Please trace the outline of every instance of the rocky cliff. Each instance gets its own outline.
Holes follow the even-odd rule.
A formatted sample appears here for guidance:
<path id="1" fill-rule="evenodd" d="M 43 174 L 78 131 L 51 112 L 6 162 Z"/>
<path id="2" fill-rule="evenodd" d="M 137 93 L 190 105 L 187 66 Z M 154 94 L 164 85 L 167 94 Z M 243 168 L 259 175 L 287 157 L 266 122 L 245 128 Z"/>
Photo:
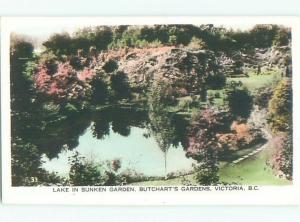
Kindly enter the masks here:
<path id="1" fill-rule="evenodd" d="M 108 73 L 118 71 L 127 74 L 130 82 L 134 85 L 144 84 L 149 85 L 155 80 L 167 81 L 172 84 L 178 85 L 182 85 L 182 87 L 186 87 L 188 91 L 195 91 L 200 84 L 205 82 L 210 78 L 222 75 L 220 71 L 220 67 L 213 52 L 208 50 L 193 50 L 181 48 L 167 47 L 160 47 L 158 48 L 130 49 L 123 49 L 114 51 L 112 50 L 102 53 L 98 56 L 96 68 Z"/>

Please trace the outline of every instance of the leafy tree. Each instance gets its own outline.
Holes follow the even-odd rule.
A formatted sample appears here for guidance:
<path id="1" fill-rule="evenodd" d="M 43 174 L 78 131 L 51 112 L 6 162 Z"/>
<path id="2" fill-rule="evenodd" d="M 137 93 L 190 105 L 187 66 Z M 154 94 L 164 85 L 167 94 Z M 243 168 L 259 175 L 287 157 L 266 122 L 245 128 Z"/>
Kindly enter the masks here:
<path id="1" fill-rule="evenodd" d="M 250 40 L 254 47 L 259 48 L 266 48 L 271 46 L 276 35 L 278 30 L 278 26 L 274 25 L 267 25 L 261 24 L 253 27 L 250 31 Z"/>
<path id="2" fill-rule="evenodd" d="M 273 45 L 278 46 L 284 46 L 288 45 L 288 44 L 291 40 L 291 33 L 290 29 L 280 28 L 275 37 L 274 36 Z"/>
<path id="3" fill-rule="evenodd" d="M 232 82 L 228 84 L 225 90 L 226 92 L 226 96 L 225 100 L 228 105 L 228 107 L 230 111 L 235 117 L 248 118 L 251 112 L 253 101 L 252 97 L 247 89 L 242 87 L 242 85 L 238 83 Z"/>
<path id="4" fill-rule="evenodd" d="M 35 186 L 41 184 L 61 184 L 65 183 L 64 179 L 56 175 L 56 173 L 50 173 L 43 169 L 42 166 L 41 154 L 36 145 L 29 143 L 24 142 L 20 137 L 14 137 L 11 148 L 11 153 L 12 175 L 12 186 Z"/>
<path id="5" fill-rule="evenodd" d="M 12 156 L 11 155 L 12 161 L 12 186 L 32 185 L 37 182 L 40 172 L 41 165 L 42 163 L 40 159 L 40 155 L 36 146 L 32 144 L 23 142 L 22 139 L 15 137 L 13 140 L 11 150 Z"/>
<path id="6" fill-rule="evenodd" d="M 286 178 L 291 180 L 293 176 L 293 143 L 292 132 L 293 128 L 292 117 L 292 87 L 291 80 L 287 79 L 283 79 L 277 86 L 274 91 L 272 98 L 269 103 L 269 116 L 268 120 L 272 130 L 276 135 L 273 139 L 274 154 L 271 158 L 271 165 L 279 174 L 283 174 Z"/>
<path id="7" fill-rule="evenodd" d="M 292 116 L 291 112 L 292 108 L 292 92 L 291 81 L 286 79 L 283 79 L 278 85 L 275 89 L 274 94 L 269 104 L 269 120 L 271 127 L 274 132 L 283 131 L 287 131 L 291 129 L 292 129 Z"/>
<path id="8" fill-rule="evenodd" d="M 108 89 L 107 83 L 105 81 L 98 77 L 97 77 L 92 80 L 90 86 L 91 84 L 91 102 L 93 105 L 102 104 L 105 102 L 108 97 L 109 94 Z"/>
<path id="9" fill-rule="evenodd" d="M 221 111 L 216 111 L 211 109 L 207 109 L 196 114 L 192 117 L 191 124 L 189 128 L 188 137 L 188 142 L 187 155 L 192 157 L 193 159 L 197 160 L 196 173 L 196 179 L 200 185 L 214 185 L 219 182 L 218 173 L 218 151 L 217 153 L 218 144 L 216 136 L 217 133 L 227 130 L 230 120 L 229 114 Z"/>
<path id="10" fill-rule="evenodd" d="M 66 32 L 64 33 L 58 34 L 58 33 L 53 35 L 46 41 L 42 44 L 49 50 L 52 51 L 55 55 L 60 57 L 64 55 L 70 55 L 72 52 L 72 39 L 68 33 Z"/>
<path id="11" fill-rule="evenodd" d="M 196 158 L 197 158 L 198 163 L 195 168 L 196 172 L 195 177 L 196 181 L 201 185 L 208 186 L 215 185 L 219 183 L 219 175 L 218 177 L 219 165 L 216 156 L 217 156 L 216 151 L 213 149 L 201 149 L 203 150 L 199 151 Z"/>
<path id="12" fill-rule="evenodd" d="M 94 32 L 95 32 L 94 38 L 92 40 L 94 47 L 95 45 L 98 50 L 103 50 L 107 49 L 109 44 L 112 42 L 113 38 L 113 33 L 110 27 L 104 26 L 100 26 L 96 27 Z"/>
<path id="13" fill-rule="evenodd" d="M 112 95 L 114 99 L 127 99 L 131 97 L 131 91 L 128 78 L 126 74 L 122 72 L 118 71 L 116 72 L 110 76 L 110 87 L 112 91 Z"/>
<path id="14" fill-rule="evenodd" d="M 78 35 L 80 34 L 76 33 L 72 40 L 72 47 L 75 49 L 82 49 L 83 51 L 83 52 L 87 53 L 91 45 L 93 44 L 90 39 L 83 35 Z M 74 50 L 73 53 L 75 53 Z"/>
<path id="15" fill-rule="evenodd" d="M 30 142 L 30 140 L 38 130 L 41 124 L 39 120 L 35 115 L 39 113 L 36 93 L 34 92 L 33 74 L 34 66 L 33 47 L 31 43 L 18 36 L 14 36 L 11 40 L 10 63 L 10 76 L 11 98 L 11 109 L 12 137 L 12 144 L 17 137 L 24 139 L 26 142 Z"/>

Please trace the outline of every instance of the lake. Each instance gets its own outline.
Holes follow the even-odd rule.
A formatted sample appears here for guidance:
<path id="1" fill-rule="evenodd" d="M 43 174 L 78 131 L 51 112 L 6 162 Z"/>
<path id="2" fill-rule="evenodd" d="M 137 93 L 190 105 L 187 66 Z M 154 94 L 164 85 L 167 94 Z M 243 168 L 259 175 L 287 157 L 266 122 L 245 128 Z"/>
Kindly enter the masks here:
<path id="1" fill-rule="evenodd" d="M 77 146 L 68 150 L 68 145 L 64 144 L 58 154 L 53 158 L 48 158 L 45 154 L 43 157 L 43 168 L 51 172 L 56 172 L 60 175 L 67 176 L 70 168 L 68 161 L 69 157 L 73 156 L 76 151 L 82 156 L 89 160 L 97 162 L 110 162 L 117 159 L 121 161 L 121 167 L 119 173 L 128 169 L 147 176 L 165 176 L 170 173 L 182 172 L 181 173 L 192 171 L 195 160 L 186 157 L 183 145 L 184 135 L 184 122 L 177 118 L 173 118 L 172 122 L 176 130 L 173 141 L 170 145 L 166 152 L 161 149 L 154 132 L 150 130 L 151 123 L 147 117 L 147 113 L 128 110 L 111 110 L 94 114 L 89 121 L 88 127 L 78 137 Z"/>

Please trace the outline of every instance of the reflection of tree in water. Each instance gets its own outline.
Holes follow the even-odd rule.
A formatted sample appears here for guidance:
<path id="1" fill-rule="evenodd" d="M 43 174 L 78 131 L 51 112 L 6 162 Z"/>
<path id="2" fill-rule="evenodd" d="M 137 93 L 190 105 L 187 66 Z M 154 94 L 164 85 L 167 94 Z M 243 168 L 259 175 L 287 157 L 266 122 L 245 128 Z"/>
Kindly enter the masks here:
<path id="1" fill-rule="evenodd" d="M 150 125 L 150 129 L 152 134 L 157 142 L 160 148 L 163 152 L 164 153 L 165 167 L 165 176 L 167 173 L 167 160 L 166 158 L 168 149 L 169 149 L 173 142 L 175 137 L 175 129 L 173 125 L 172 124 L 171 119 L 167 112 L 163 110 L 158 111 L 160 112 L 149 112 Z"/>
<path id="2" fill-rule="evenodd" d="M 46 154 L 50 159 L 56 157 L 60 153 L 63 148 L 72 149 L 78 146 L 79 142 L 78 141 L 79 136 L 84 134 L 85 130 L 87 129 L 90 124 L 90 117 L 87 115 L 77 115 L 75 116 L 67 117 L 65 120 L 49 123 L 46 127 L 42 132 L 40 136 L 36 138 L 35 144 L 37 144 L 41 152 Z"/>
<path id="3" fill-rule="evenodd" d="M 93 122 L 92 127 L 94 137 L 100 139 L 104 139 L 105 135 L 109 135 L 110 125 L 114 133 L 117 133 L 123 136 L 130 136 L 130 131 L 132 126 L 139 127 L 141 128 L 145 126 L 147 121 L 147 115 L 145 111 L 140 111 L 132 109 L 111 108 L 111 109 L 106 110 L 95 114 L 93 118 Z"/>
<path id="4" fill-rule="evenodd" d="M 189 125 L 189 121 L 180 116 L 173 115 L 171 119 L 171 123 L 175 130 L 173 139 L 172 144 L 174 147 L 178 147 L 180 143 L 181 144 L 183 148 L 187 148 L 187 129 Z"/>
<path id="5" fill-rule="evenodd" d="M 94 120 L 91 127 L 93 136 L 98 139 L 104 139 L 105 137 L 105 136 L 109 135 L 110 125 L 108 120 L 102 117 L 99 117 L 95 119 Z"/>
<path id="6" fill-rule="evenodd" d="M 172 87 L 170 84 L 164 81 L 159 81 L 154 84 L 149 93 L 148 98 L 149 111 L 150 129 L 151 133 L 154 137 L 158 144 L 161 150 L 163 151 L 165 160 L 165 175 L 167 175 L 167 162 L 166 155 L 167 157 L 167 152 L 171 145 L 178 146 L 180 140 L 177 135 L 176 128 L 176 121 L 174 121 L 174 115 L 169 114 L 167 105 L 172 101 L 172 96 L 167 93 Z M 177 128 L 180 129 L 180 127 Z"/>
<path id="7" fill-rule="evenodd" d="M 105 111 L 99 112 L 92 115 L 82 113 L 65 117 L 65 119 L 54 121 L 52 122 L 48 121 L 44 129 L 37 134 L 35 138 L 32 139 L 37 146 L 40 153 L 44 153 L 51 159 L 58 156 L 62 149 L 67 149 L 71 150 L 79 145 L 79 137 L 84 134 L 86 129 L 91 125 L 93 136 L 98 139 L 103 139 L 107 135 L 109 135 L 110 129 L 110 125 L 114 132 L 127 137 L 130 133 L 130 126 L 140 127 L 144 127 L 148 121 L 146 112 L 142 111 L 136 111 L 129 109 L 110 109 Z"/>
<path id="8" fill-rule="evenodd" d="M 112 129 L 114 132 L 126 137 L 130 135 L 130 130 L 131 130 L 129 125 L 127 124 L 130 124 L 126 121 L 113 121 L 112 124 Z"/>

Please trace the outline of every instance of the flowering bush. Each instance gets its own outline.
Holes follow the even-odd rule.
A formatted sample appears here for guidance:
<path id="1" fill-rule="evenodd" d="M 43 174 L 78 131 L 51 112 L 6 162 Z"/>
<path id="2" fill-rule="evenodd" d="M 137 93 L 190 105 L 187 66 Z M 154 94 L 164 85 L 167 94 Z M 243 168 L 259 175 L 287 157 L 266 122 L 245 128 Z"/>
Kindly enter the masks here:
<path id="1" fill-rule="evenodd" d="M 93 70 L 89 69 L 84 69 L 84 70 L 78 73 L 77 76 L 77 77 L 80 81 L 85 82 L 91 80 L 92 80 L 95 75 L 95 72 Z"/>
<path id="2" fill-rule="evenodd" d="M 292 136 L 284 133 L 281 133 L 272 139 L 271 144 L 274 149 L 274 151 L 270 160 L 269 163 L 271 166 L 277 173 L 280 177 L 284 177 L 290 180 L 292 179 L 293 175 L 293 155 Z"/>
<path id="3" fill-rule="evenodd" d="M 197 114 L 192 118 L 191 126 L 189 130 L 188 137 L 188 142 L 187 155 L 190 156 L 198 162 L 197 166 L 195 167 L 196 173 L 196 179 L 200 185 L 212 185 L 217 184 L 219 180 L 218 173 L 218 150 L 219 144 L 215 135 L 219 132 L 225 131 L 229 124 L 230 118 L 228 118 L 228 114 L 222 111 L 218 111 L 211 109 L 207 109 Z"/>
<path id="4" fill-rule="evenodd" d="M 95 75 L 94 71 L 89 69 L 85 69 L 78 73 L 73 68 L 68 62 L 64 63 L 59 63 L 56 72 L 53 74 L 49 73 L 49 70 L 43 64 L 39 66 L 36 76 L 35 83 L 38 90 L 52 97 L 59 99 L 74 99 L 83 98 L 87 93 L 87 92 L 91 87 L 89 83 Z"/>

